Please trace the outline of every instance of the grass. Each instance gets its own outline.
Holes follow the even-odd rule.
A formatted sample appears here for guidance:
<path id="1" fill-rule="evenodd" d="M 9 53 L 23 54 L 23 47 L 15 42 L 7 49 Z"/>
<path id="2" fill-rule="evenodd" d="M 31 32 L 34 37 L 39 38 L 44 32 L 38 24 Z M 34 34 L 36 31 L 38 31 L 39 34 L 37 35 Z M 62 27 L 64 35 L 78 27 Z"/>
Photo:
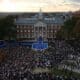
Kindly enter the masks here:
<path id="1" fill-rule="evenodd" d="M 62 70 L 56 68 L 52 68 L 51 71 L 54 75 L 65 76 L 69 77 L 74 76 L 72 77 L 80 78 L 80 73 L 78 73 L 67 70 L 62 69 Z"/>

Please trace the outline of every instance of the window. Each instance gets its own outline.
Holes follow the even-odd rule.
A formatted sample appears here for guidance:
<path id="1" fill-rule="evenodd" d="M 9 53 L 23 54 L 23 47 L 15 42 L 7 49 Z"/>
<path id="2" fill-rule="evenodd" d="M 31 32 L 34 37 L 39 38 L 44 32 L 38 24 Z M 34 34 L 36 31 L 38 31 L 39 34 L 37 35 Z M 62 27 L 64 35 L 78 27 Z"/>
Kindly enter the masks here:
<path id="1" fill-rule="evenodd" d="M 33 25 L 32 28 L 33 29 L 34 29 Z"/>
<path id="2" fill-rule="evenodd" d="M 19 32 L 19 30 L 16 31 Z"/>
<path id="3" fill-rule="evenodd" d="M 57 32 L 55 29 L 55 34 Z"/>
<path id="4" fill-rule="evenodd" d="M 17 25 L 17 28 L 19 28 L 19 25 Z"/>
<path id="5" fill-rule="evenodd" d="M 42 27 L 39 27 L 39 30 L 42 30 Z"/>
<path id="6" fill-rule="evenodd" d="M 24 30 L 26 27 L 27 26 L 24 26 Z"/>
<path id="7" fill-rule="evenodd" d="M 30 30 L 27 31 L 30 32 Z"/>
<path id="8" fill-rule="evenodd" d="M 22 37 L 20 38 L 23 38 L 23 34 L 19 35 Z"/>
<path id="9" fill-rule="evenodd" d="M 34 32 L 34 30 L 31 31 Z"/>
<path id="10" fill-rule="evenodd" d="M 45 27 L 43 27 L 43 30 L 45 30 Z"/>
<path id="11" fill-rule="evenodd" d="M 23 31 L 26 32 L 26 30 Z"/>
<path id="12" fill-rule="evenodd" d="M 25 39 L 27 37 L 26 33 L 25 35 Z"/>
<path id="13" fill-rule="evenodd" d="M 50 31 L 53 32 L 53 30 Z"/>
<path id="14" fill-rule="evenodd" d="M 57 29 L 57 25 L 55 25 L 55 29 Z"/>
<path id="15" fill-rule="evenodd" d="M 38 27 L 35 27 L 36 32 L 38 29 Z"/>
<path id="16" fill-rule="evenodd" d="M 17 38 L 20 38 L 20 35 L 18 33 Z"/>
<path id="17" fill-rule="evenodd" d="M 23 32 L 23 30 L 19 31 L 22 32 Z"/>
<path id="18" fill-rule="evenodd" d="M 43 35 L 45 35 L 45 32 L 43 32 Z"/>
<path id="19" fill-rule="evenodd" d="M 30 35 L 31 39 L 33 36 L 31 33 Z"/>

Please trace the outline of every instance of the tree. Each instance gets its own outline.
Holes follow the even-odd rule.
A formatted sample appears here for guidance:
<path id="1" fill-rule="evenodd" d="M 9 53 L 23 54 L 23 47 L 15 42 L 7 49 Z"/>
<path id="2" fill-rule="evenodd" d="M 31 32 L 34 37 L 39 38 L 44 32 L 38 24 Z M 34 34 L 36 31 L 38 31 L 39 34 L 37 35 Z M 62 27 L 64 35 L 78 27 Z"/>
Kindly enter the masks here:
<path id="1" fill-rule="evenodd" d="M 16 28 L 14 22 L 14 17 L 12 16 L 7 16 L 7 17 L 0 19 L 0 37 L 1 41 L 3 39 L 8 39 L 8 40 L 12 38 L 15 38 L 16 36 L 15 32 L 16 34 Z"/>
<path id="2" fill-rule="evenodd" d="M 79 28 L 80 24 L 80 18 L 78 17 L 72 17 L 72 18 L 64 22 L 64 26 L 61 26 L 63 27 L 59 30 L 61 31 L 58 31 L 57 36 L 65 39 L 68 39 L 77 38 L 75 37 L 79 38 L 80 36 L 80 26 Z"/>
<path id="3" fill-rule="evenodd" d="M 76 36 L 74 37 L 80 39 L 80 20 L 78 20 L 73 30 L 73 34 Z"/>
<path id="4" fill-rule="evenodd" d="M 63 26 L 64 32 L 65 33 L 66 33 L 65 37 L 66 35 L 66 38 L 70 39 L 71 35 L 72 32 L 77 22 L 77 19 L 73 17 L 72 18 L 68 20 L 65 22 L 64 23 L 64 28 Z"/>

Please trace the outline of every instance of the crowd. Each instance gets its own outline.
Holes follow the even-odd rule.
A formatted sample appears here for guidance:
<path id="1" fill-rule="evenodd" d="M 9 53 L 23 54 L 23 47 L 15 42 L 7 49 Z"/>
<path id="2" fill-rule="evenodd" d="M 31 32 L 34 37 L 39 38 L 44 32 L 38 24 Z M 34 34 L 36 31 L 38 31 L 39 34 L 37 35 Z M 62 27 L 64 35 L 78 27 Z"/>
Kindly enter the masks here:
<path id="1" fill-rule="evenodd" d="M 41 52 L 42 51 L 35 51 L 30 48 L 29 48 L 26 46 L 21 46 L 19 45 L 15 46 L 9 45 L 5 47 L 0 49 L 1 52 L 4 52 L 5 55 L 7 55 L 5 61 L 1 62 L 0 67 L 0 80 L 78 80 L 80 79 L 76 79 L 71 77 L 70 79 L 66 77 L 60 76 L 56 75 L 58 76 L 56 76 L 52 74 L 47 72 L 34 74 L 33 71 L 33 69 L 38 68 L 49 68 L 49 69 L 57 65 L 58 65 L 64 60 L 68 58 L 68 55 L 73 54 L 75 55 L 76 51 L 75 53 L 75 49 L 64 40 L 60 41 L 59 40 L 55 40 L 50 44 L 52 44 L 49 48 Z"/>

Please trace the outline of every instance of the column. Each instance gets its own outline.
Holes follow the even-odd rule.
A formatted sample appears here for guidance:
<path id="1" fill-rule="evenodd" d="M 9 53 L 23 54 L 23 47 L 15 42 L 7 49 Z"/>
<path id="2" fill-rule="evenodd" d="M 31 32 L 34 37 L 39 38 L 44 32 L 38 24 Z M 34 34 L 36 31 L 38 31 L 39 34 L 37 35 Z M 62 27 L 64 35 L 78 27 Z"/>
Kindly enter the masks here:
<path id="1" fill-rule="evenodd" d="M 35 32 L 35 25 L 34 28 L 34 39 L 36 37 Z"/>
<path id="2" fill-rule="evenodd" d="M 43 32 L 44 32 L 43 29 L 43 25 L 42 27 L 42 37 L 44 40 L 44 35 Z"/>
<path id="3" fill-rule="evenodd" d="M 37 38 L 39 38 L 40 34 L 39 35 L 40 29 L 39 31 L 39 27 L 38 25 L 38 29 L 37 33 L 38 31 L 37 35 L 38 33 Z"/>

